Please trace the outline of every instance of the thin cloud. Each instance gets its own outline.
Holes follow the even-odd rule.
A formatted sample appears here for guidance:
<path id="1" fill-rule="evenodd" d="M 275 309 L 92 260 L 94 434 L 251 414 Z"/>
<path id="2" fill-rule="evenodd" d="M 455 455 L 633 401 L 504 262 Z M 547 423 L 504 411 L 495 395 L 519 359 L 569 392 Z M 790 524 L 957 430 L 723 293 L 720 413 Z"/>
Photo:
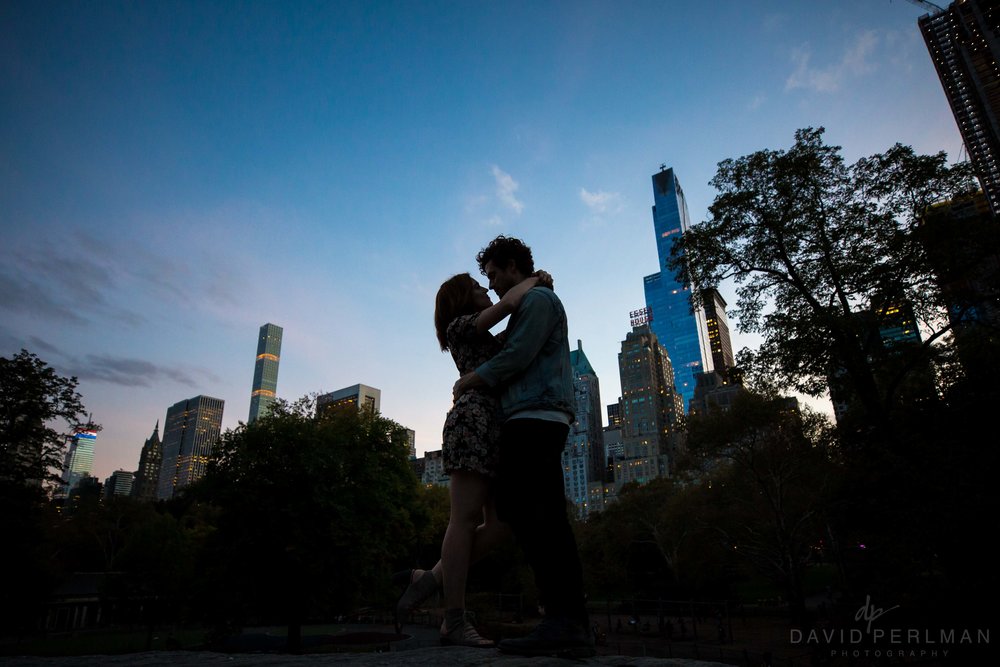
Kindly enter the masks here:
<path id="1" fill-rule="evenodd" d="M 48 354 L 55 356 L 64 356 L 62 351 L 60 349 L 44 340 L 35 336 L 29 336 L 28 340 L 33 349 L 38 349 Z"/>
<path id="2" fill-rule="evenodd" d="M 519 215 L 522 211 L 524 206 L 522 202 L 514 195 L 519 188 L 519 184 L 507 173 L 500 169 L 497 165 L 492 165 L 492 173 L 496 182 L 496 195 L 502 203 Z"/>
<path id="3" fill-rule="evenodd" d="M 198 383 L 191 374 L 181 369 L 157 365 L 149 361 L 104 355 L 86 355 L 83 361 L 72 368 L 72 373 L 82 379 L 130 387 L 149 387 L 167 380 L 192 388 L 197 387 Z M 200 373 L 211 378 L 211 374 L 206 371 Z"/>
<path id="4" fill-rule="evenodd" d="M 8 248 L 9 258 L 0 257 L 0 306 L 13 312 L 23 312 L 31 317 L 84 326 L 93 322 L 95 313 L 132 327 L 137 327 L 146 321 L 142 315 L 112 303 L 107 297 L 115 295 L 126 274 L 114 267 L 114 258 L 87 251 L 68 255 L 65 250 L 40 244 L 30 244 L 22 247 Z"/>
<path id="5" fill-rule="evenodd" d="M 58 291 L 37 283 L 22 276 L 0 273 L 0 309 L 12 312 L 21 312 L 36 317 L 77 325 L 87 325 L 90 321 L 76 313 L 75 309 L 65 304 L 57 297 Z"/>
<path id="6" fill-rule="evenodd" d="M 761 94 L 757 94 L 751 101 L 748 106 L 748 110 L 756 110 L 760 108 L 764 103 L 767 99 L 765 95 Z"/>
<path id="7" fill-rule="evenodd" d="M 791 58 L 796 67 L 786 81 L 785 90 L 789 91 L 802 88 L 822 93 L 837 92 L 847 78 L 867 73 L 875 69 L 869 59 L 879 41 L 875 31 L 866 31 L 859 36 L 843 55 L 839 62 L 826 67 L 813 67 L 810 63 L 813 54 L 803 47 L 793 51 Z"/>
<path id="8" fill-rule="evenodd" d="M 609 212 L 615 212 L 621 209 L 620 198 L 620 193 L 600 191 L 590 192 L 585 188 L 581 187 L 579 194 L 581 201 L 595 214 L 601 214 Z"/>

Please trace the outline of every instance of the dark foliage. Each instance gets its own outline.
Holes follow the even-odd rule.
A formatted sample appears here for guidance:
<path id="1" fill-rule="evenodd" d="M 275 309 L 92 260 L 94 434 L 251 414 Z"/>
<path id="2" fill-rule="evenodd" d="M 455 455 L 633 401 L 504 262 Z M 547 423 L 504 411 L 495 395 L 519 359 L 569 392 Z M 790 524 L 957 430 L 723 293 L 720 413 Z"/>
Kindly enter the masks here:
<path id="1" fill-rule="evenodd" d="M 288 623 L 292 645 L 302 623 L 386 601 L 388 575 L 415 538 L 418 525 L 426 521 L 416 495 L 416 479 L 409 466 L 401 427 L 377 415 L 349 410 L 332 410 L 313 416 L 313 400 L 302 399 L 292 404 L 276 402 L 267 416 L 223 434 L 206 477 L 187 491 L 188 500 L 209 505 L 217 511 L 199 568 L 205 577 L 200 588 L 201 606 L 222 629 L 251 622 Z"/>

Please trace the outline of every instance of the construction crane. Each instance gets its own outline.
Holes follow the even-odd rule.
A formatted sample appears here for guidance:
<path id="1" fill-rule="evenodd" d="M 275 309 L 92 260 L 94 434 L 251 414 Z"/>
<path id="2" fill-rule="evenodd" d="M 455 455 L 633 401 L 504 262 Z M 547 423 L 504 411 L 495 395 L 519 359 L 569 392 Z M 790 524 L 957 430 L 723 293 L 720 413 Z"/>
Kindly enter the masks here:
<path id="1" fill-rule="evenodd" d="M 926 0 L 908 0 L 912 4 L 916 5 L 926 10 L 932 14 L 936 14 L 945 11 L 944 8 L 938 6 L 933 3 Z"/>

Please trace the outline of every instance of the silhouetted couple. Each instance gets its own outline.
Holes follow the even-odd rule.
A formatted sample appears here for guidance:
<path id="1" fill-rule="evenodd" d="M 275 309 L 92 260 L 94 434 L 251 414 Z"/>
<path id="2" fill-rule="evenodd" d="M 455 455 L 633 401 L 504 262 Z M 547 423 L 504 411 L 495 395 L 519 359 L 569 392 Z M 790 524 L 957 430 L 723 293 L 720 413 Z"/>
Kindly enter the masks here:
<path id="1" fill-rule="evenodd" d="M 480 636 L 465 612 L 465 590 L 469 565 L 486 555 L 512 531 L 534 573 L 546 617 L 528 636 L 500 641 L 499 650 L 513 654 L 586 657 L 594 654 L 593 641 L 589 633 L 580 562 L 565 504 L 561 455 L 575 411 L 566 314 L 553 290 L 551 277 L 542 271 L 536 273 L 530 248 L 518 239 L 499 236 L 476 256 L 479 267 L 500 299 L 493 305 L 487 290 L 467 273 L 451 277 L 437 292 L 434 323 L 442 350 L 450 351 L 461 376 L 454 386 L 455 402 L 446 419 L 443 435 L 443 463 L 450 477 L 451 513 L 440 560 L 431 570 L 410 570 L 406 589 L 397 606 L 398 615 L 407 613 L 444 586 L 445 614 L 440 636 L 443 644 L 492 648 L 493 642 Z M 506 330 L 495 338 L 488 330 L 510 314 Z"/>

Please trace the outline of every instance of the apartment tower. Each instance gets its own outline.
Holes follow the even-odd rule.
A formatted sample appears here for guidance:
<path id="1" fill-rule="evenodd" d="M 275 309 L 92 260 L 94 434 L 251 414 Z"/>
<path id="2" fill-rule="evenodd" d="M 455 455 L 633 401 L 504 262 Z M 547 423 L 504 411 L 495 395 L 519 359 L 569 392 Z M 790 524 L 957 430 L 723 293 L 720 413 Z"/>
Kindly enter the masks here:
<path id="1" fill-rule="evenodd" d="M 994 0 L 957 0 L 945 10 L 920 17 L 918 23 L 973 165 L 993 212 L 1000 213 L 1000 4 Z"/>
<path id="2" fill-rule="evenodd" d="M 276 397 L 276 393 L 283 329 L 279 326 L 268 323 L 260 326 L 248 423 L 252 423 L 259 417 L 265 414 Z"/>
<path id="3" fill-rule="evenodd" d="M 176 492 L 204 476 L 210 455 L 220 435 L 224 404 L 222 399 L 200 395 L 189 399 L 180 401 L 169 408 L 167 412 L 162 449 L 163 454 L 157 492 L 158 500 L 170 499 Z"/>

